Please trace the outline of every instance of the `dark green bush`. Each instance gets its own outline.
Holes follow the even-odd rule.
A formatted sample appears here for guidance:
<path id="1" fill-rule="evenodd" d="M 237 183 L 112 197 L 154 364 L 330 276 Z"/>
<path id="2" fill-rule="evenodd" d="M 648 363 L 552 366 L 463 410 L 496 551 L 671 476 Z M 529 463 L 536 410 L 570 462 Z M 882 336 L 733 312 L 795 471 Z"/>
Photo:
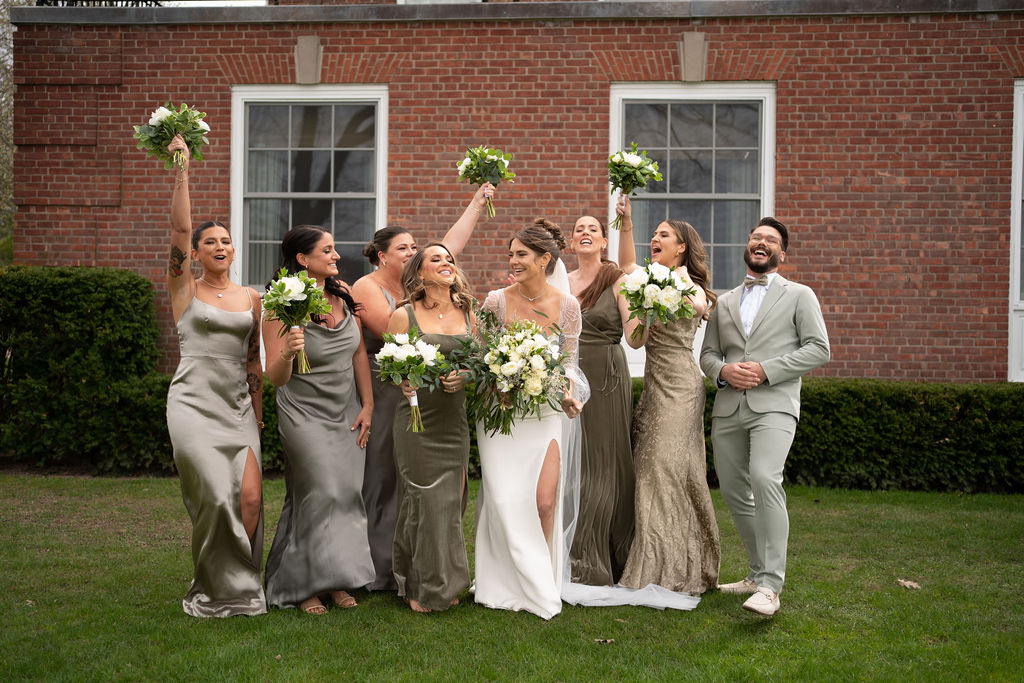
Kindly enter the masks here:
<path id="1" fill-rule="evenodd" d="M 892 382 L 877 380 L 809 378 L 803 382 L 801 418 L 786 466 L 786 481 L 803 484 L 846 488 L 981 492 L 1024 492 L 1024 384 L 1002 383 L 980 384 L 951 384 Z M 715 387 L 706 379 L 705 431 L 709 484 L 717 485 L 710 434 Z M 634 405 L 642 390 L 642 379 L 633 379 Z"/>

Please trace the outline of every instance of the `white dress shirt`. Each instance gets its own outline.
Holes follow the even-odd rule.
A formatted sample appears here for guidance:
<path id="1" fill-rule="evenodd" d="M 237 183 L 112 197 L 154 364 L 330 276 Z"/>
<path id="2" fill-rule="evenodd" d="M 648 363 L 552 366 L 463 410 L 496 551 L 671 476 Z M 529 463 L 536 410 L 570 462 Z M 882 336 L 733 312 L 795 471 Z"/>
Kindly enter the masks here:
<path id="1" fill-rule="evenodd" d="M 778 273 L 773 271 L 772 273 L 767 274 L 768 285 L 755 285 L 749 288 L 744 286 L 744 290 L 741 294 L 740 305 L 740 314 L 745 336 L 749 337 L 752 326 L 769 287 Z M 754 279 L 749 274 L 745 278 Z"/>

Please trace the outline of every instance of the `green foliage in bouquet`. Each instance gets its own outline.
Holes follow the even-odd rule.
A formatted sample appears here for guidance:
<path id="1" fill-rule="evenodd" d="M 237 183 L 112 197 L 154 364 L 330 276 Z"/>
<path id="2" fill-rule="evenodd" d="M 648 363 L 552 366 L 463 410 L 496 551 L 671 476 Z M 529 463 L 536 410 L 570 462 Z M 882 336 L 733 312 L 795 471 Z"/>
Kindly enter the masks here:
<path id="1" fill-rule="evenodd" d="M 630 151 L 625 150 L 612 154 L 609 158 L 608 165 L 609 179 L 612 195 L 618 190 L 627 196 L 632 196 L 637 189 L 645 188 L 650 181 L 661 181 L 662 177 L 657 162 L 649 158 L 646 151 L 638 150 L 636 142 L 632 142 Z M 618 215 L 611 225 L 613 229 L 618 229 L 622 219 Z"/>
<path id="2" fill-rule="evenodd" d="M 137 148 L 162 161 L 168 170 L 175 166 L 183 168 L 184 160 L 181 152 L 170 153 L 167 148 L 177 133 L 181 135 L 189 149 L 191 158 L 196 161 L 202 161 L 202 147 L 209 142 L 206 135 L 211 129 L 204 119 L 206 114 L 190 107 L 183 102 L 178 110 L 174 110 L 170 102 L 164 106 L 158 107 L 152 114 L 147 125 L 134 126 L 134 138 L 138 140 Z"/>
<path id="3" fill-rule="evenodd" d="M 304 270 L 290 276 L 287 269 L 282 267 L 278 274 L 278 278 L 269 285 L 263 300 L 263 308 L 268 314 L 268 319 L 279 321 L 282 325 L 280 336 L 285 336 L 290 327 L 307 325 L 314 315 L 323 315 L 331 312 L 331 307 L 323 290 Z M 298 363 L 297 372 L 306 375 L 310 370 L 307 357 L 304 350 L 300 350 L 297 356 Z"/>
<path id="4" fill-rule="evenodd" d="M 515 174 L 508 169 L 508 165 L 511 159 L 511 154 L 507 154 L 498 149 L 482 147 L 467 149 L 465 158 L 458 163 L 459 180 L 481 185 L 489 181 L 495 187 L 502 181 L 513 183 Z M 493 204 L 488 196 L 487 200 L 488 216 L 493 218 L 495 214 Z"/>

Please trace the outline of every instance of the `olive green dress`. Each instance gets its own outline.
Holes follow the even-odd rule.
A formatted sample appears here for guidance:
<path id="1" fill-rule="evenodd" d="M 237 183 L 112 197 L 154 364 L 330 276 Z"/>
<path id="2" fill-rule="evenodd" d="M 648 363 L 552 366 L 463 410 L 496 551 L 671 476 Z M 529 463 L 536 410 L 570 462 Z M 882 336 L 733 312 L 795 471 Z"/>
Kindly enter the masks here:
<path id="1" fill-rule="evenodd" d="M 653 584 L 678 592 L 698 595 L 716 586 L 720 561 L 719 532 L 706 477 L 704 422 L 705 389 L 702 376 L 694 359 L 692 347 L 695 332 L 701 321 L 697 319 L 680 319 L 667 325 L 656 323 L 651 326 L 647 343 L 644 386 L 633 424 L 636 471 L 635 535 L 621 584 L 636 589 Z"/>
<path id="2" fill-rule="evenodd" d="M 364 454 L 357 442 L 358 433 L 351 430 L 361 408 L 354 380 L 353 355 L 361 340 L 358 319 L 348 310 L 346 317 L 334 329 L 312 324 L 304 328 L 305 348 L 311 371 L 303 375 L 293 371 L 287 383 L 276 389 L 278 423 L 285 464 L 286 495 L 278 527 L 267 561 L 265 590 L 269 606 L 292 607 L 316 594 L 361 588 L 375 579 L 367 535 L 361 488 L 363 481 Z"/>
<path id="3" fill-rule="evenodd" d="M 434 391 L 422 387 L 417 396 L 424 427 L 422 432 L 407 430 L 411 413 L 408 401 L 403 397 L 395 414 L 393 426 L 396 465 L 402 493 L 399 503 L 393 558 L 398 594 L 434 611 L 446 610 L 458 595 L 470 585 L 470 577 L 462 525 L 464 477 L 468 464 L 470 438 L 465 403 L 465 390 L 446 394 L 441 387 Z M 469 337 L 469 319 L 466 315 L 466 335 L 423 334 L 424 342 L 438 345 L 441 353 L 447 356 Z M 412 305 L 406 305 L 410 328 L 417 325 Z"/>
<path id="4" fill-rule="evenodd" d="M 605 289 L 591 308 L 584 311 L 579 347 L 579 365 L 591 386 L 591 395 L 581 415 L 582 439 L 580 495 L 579 515 L 570 556 L 572 582 L 590 585 L 613 585 L 620 576 L 626 562 L 633 535 L 634 491 L 633 459 L 629 431 L 632 409 L 632 395 L 630 373 L 622 343 L 623 329 L 613 285 Z"/>
<path id="5" fill-rule="evenodd" d="M 194 579 L 182 603 L 185 613 L 197 617 L 223 617 L 266 613 L 266 604 L 261 578 L 263 535 L 263 513 L 252 539 L 247 536 L 241 517 L 241 484 L 250 448 L 258 467 L 261 455 L 259 431 L 246 380 L 246 362 L 250 335 L 259 333 L 252 309 L 240 312 L 226 311 L 193 297 L 177 324 L 181 358 L 168 392 L 166 412 L 175 465 L 181 481 L 182 496 L 193 525 L 192 544 Z"/>
<path id="6" fill-rule="evenodd" d="M 396 590 L 396 584 L 392 569 L 392 555 L 399 493 L 394 456 L 394 441 L 391 427 L 398 404 L 403 399 L 401 391 L 396 385 L 379 380 L 375 357 L 383 345 L 382 339 L 364 328 L 364 344 L 370 360 L 374 406 L 371 423 L 373 427 L 365 449 L 365 465 L 362 494 L 367 517 L 367 533 L 376 575 L 374 581 L 366 587 L 371 590 Z M 382 288 L 382 293 L 393 311 L 396 302 L 387 291 Z"/>

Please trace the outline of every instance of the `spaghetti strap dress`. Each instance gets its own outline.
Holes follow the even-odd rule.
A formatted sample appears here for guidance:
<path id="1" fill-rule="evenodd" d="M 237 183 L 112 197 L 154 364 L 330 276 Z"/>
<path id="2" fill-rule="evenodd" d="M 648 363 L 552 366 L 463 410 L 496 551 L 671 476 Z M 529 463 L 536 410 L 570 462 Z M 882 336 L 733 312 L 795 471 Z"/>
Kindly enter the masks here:
<path id="1" fill-rule="evenodd" d="M 241 515 L 241 486 L 248 453 L 252 449 L 258 467 L 261 460 L 259 431 L 246 380 L 246 362 L 250 335 L 258 333 L 253 311 L 226 311 L 193 297 L 177 324 L 181 359 L 168 390 L 167 419 L 175 464 L 180 477 L 183 501 L 192 521 L 192 551 L 194 578 L 182 604 L 185 612 L 194 617 L 221 617 L 265 614 L 266 604 L 261 577 L 263 534 L 263 512 L 252 539 L 246 534 Z"/>

